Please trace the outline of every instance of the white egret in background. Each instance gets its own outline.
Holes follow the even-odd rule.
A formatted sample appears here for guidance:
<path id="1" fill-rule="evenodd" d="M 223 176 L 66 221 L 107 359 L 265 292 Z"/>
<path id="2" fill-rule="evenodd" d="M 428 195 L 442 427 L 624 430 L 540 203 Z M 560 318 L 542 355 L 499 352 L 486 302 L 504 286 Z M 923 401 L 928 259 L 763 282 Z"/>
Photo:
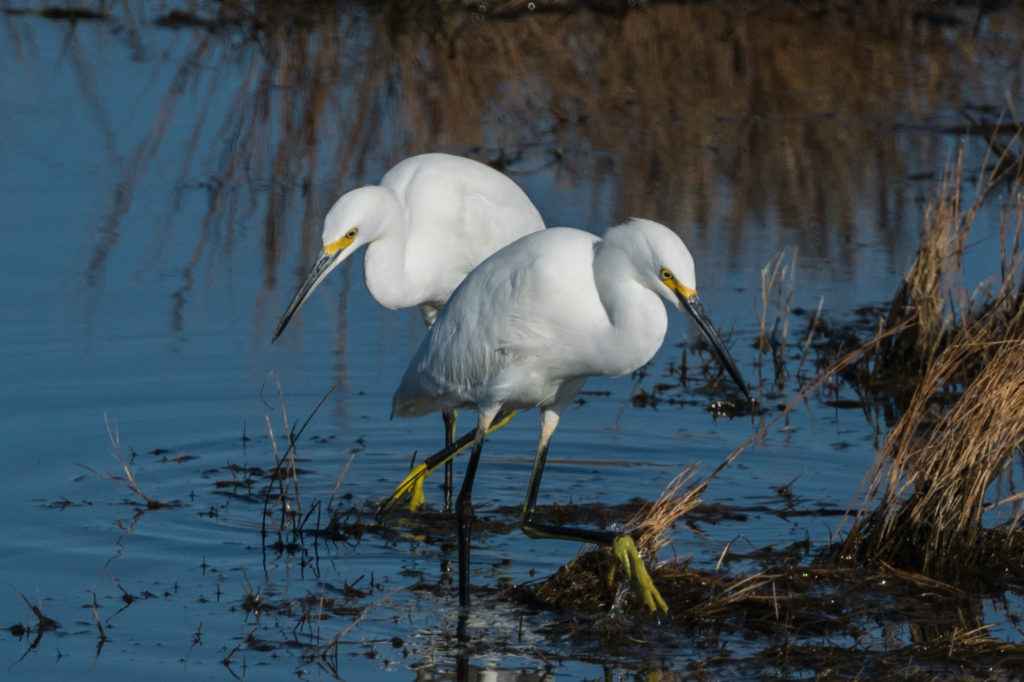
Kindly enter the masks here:
<path id="1" fill-rule="evenodd" d="M 388 171 L 377 185 L 364 186 L 346 193 L 335 202 L 324 220 L 321 251 L 311 269 L 288 305 L 273 335 L 276 340 L 316 287 L 349 256 L 365 245 L 364 278 L 368 291 L 379 304 L 391 310 L 419 306 L 428 329 L 463 278 L 489 255 L 524 235 L 545 228 L 541 216 L 523 190 L 509 177 L 486 165 L 467 158 L 438 153 L 411 156 Z M 446 446 L 454 439 L 455 409 L 443 410 Z M 451 463 L 446 465 L 445 506 L 451 508 Z M 413 491 L 412 507 L 423 505 L 422 476 Z"/>
<path id="2" fill-rule="evenodd" d="M 455 291 L 413 357 L 393 398 L 393 414 L 406 417 L 473 407 L 479 414 L 465 477 L 455 505 L 458 529 L 460 604 L 468 606 L 471 490 L 486 433 L 512 411 L 540 407 L 540 437 L 519 525 L 530 538 L 554 538 L 611 546 L 639 598 L 650 610 L 667 608 L 651 580 L 630 536 L 609 531 L 563 527 L 544 523 L 536 517 L 535 507 L 550 440 L 562 413 L 591 376 L 623 376 L 648 362 L 661 345 L 668 325 L 663 299 L 690 315 L 708 342 L 716 357 L 750 400 L 749 390 L 697 297 L 693 259 L 680 238 L 667 227 L 651 221 L 634 219 L 608 230 L 603 238 L 573 228 L 551 228 L 522 238 L 482 262 Z M 469 436 L 419 465 L 396 491 L 393 500 L 412 484 L 412 479 L 428 472 L 469 442 Z"/>

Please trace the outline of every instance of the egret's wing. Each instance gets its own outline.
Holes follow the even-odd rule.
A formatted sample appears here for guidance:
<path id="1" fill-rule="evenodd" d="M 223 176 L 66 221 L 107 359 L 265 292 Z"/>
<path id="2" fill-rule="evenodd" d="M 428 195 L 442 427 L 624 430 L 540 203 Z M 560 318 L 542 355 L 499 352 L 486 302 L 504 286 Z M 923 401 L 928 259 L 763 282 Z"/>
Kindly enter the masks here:
<path id="1" fill-rule="evenodd" d="M 421 288 L 431 299 L 443 304 L 466 275 L 491 254 L 525 234 L 543 229 L 543 220 L 525 193 L 511 178 L 488 166 L 465 158 L 441 154 L 426 154 L 403 161 L 385 176 L 385 180 L 400 197 L 406 209 L 408 225 L 406 259 L 411 272 L 436 272 L 434 279 L 421 283 Z M 439 261 L 445 265 L 440 273 L 435 266 Z"/>
<path id="2" fill-rule="evenodd" d="M 480 406 L 482 402 L 540 404 L 557 389 L 562 373 L 558 365 L 566 332 L 564 325 L 577 329 L 581 320 L 592 316 L 600 304 L 593 289 L 592 264 L 594 236 L 578 230 L 554 228 L 526 236 L 483 262 L 458 287 L 411 361 L 395 397 L 395 414 L 404 416 L 466 405 Z"/>

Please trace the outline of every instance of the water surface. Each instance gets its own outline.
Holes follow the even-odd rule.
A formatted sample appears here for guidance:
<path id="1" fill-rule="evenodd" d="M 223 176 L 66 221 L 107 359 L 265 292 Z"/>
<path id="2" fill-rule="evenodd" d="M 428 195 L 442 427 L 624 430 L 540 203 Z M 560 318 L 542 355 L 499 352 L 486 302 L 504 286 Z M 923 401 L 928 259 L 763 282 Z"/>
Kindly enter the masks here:
<path id="1" fill-rule="evenodd" d="M 971 118 L 991 122 L 1021 83 L 1019 9 L 983 15 L 976 30 L 927 24 L 907 33 L 746 6 L 658 4 L 620 18 L 583 11 L 502 19 L 455 15 L 435 34 L 364 8 L 255 22 L 177 24 L 164 6 L 123 2 L 98 19 L 61 20 L 8 11 L 0 16 L 0 180 L 6 240 L 0 347 L 8 513 L 2 526 L 5 624 L 37 624 L 23 596 L 60 624 L 56 631 L 0 638 L 11 679 L 132 679 L 158 671 L 163 679 L 370 678 L 385 670 L 403 678 L 454 675 L 450 633 L 457 616 L 454 594 L 413 589 L 421 581 L 435 585 L 450 544 L 409 534 L 400 520 L 394 533 L 276 552 L 261 534 L 266 479 L 230 486 L 253 468 L 271 469 L 288 427 L 304 421 L 327 391 L 337 385 L 298 441 L 301 512 L 343 505 L 360 510 L 385 495 L 408 467 L 410 453 L 432 451 L 441 435 L 436 418 L 390 421 L 390 394 L 423 333 L 418 312 L 381 310 L 364 289 L 359 258 L 330 278 L 273 346 L 272 330 L 318 246 L 321 216 L 341 191 L 376 180 L 393 162 L 417 152 L 450 151 L 498 164 L 526 188 L 548 222 L 599 231 L 632 214 L 654 218 L 679 230 L 695 256 L 703 299 L 768 414 L 731 420 L 712 416 L 698 380 L 678 390 L 690 405 L 636 408 L 629 397 L 662 381 L 696 334 L 682 317 L 673 315 L 666 343 L 644 377 L 591 381 L 583 403 L 566 414 L 556 436 L 541 501 L 618 503 L 652 497 L 691 463 L 704 475 L 741 443 L 814 372 L 814 353 L 780 385 L 755 353 L 763 267 L 780 251 L 796 255 L 792 305 L 847 321 L 859 307 L 889 299 L 914 252 L 925 203 L 962 144 L 969 170 L 983 166 L 984 141 L 964 134 Z M 741 456 L 708 491 L 706 500 L 751 507 L 778 500 L 777 488 L 787 484 L 804 504 L 847 506 L 874 456 L 883 425 L 859 411 L 827 407 L 825 399 L 854 396 L 842 384 L 808 403 Z M 837 519 L 750 513 L 743 522 L 678 531 L 673 550 L 710 569 L 728 541 L 757 547 L 805 540 L 827 545 Z M 547 617 L 500 602 L 470 623 L 492 646 L 467 661 L 475 668 L 541 672 L 556 643 L 539 633 Z M 536 414 L 525 414 L 493 438 L 474 492 L 482 517 L 522 500 L 536 436 Z M 568 542 L 531 542 L 514 530 L 483 536 L 474 557 L 474 585 L 492 586 L 550 574 L 576 552 Z M 637 669 L 682 669 L 709 656 L 709 643 L 693 642 L 600 661 L 565 647 L 554 676 L 629 679 Z M 152 510 L 111 478 L 124 476 L 113 452 L 130 462 L 143 493 L 170 506 Z M 980 238 L 969 257 L 981 278 L 998 255 L 994 238 Z M 792 344 L 802 344 L 808 315 L 790 317 Z M 338 607 L 329 617 L 309 606 L 326 594 Z M 309 655 L 337 636 L 334 659 Z M 700 356 L 686 349 L 695 378 Z"/>

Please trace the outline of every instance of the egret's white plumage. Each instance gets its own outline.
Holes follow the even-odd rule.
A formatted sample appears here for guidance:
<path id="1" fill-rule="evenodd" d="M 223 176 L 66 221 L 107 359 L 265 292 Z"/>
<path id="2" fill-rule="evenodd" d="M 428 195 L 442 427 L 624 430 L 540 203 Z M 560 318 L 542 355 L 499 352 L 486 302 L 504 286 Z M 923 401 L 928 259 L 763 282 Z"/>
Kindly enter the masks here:
<path id="1" fill-rule="evenodd" d="M 673 292 L 658 277 L 662 267 L 671 270 L 682 285 L 695 290 L 693 260 L 677 236 L 667 228 L 649 221 L 636 220 L 609 230 L 603 239 L 573 228 L 552 228 L 522 241 L 491 258 L 470 275 L 452 299 L 452 309 L 438 320 L 438 326 L 417 350 L 394 397 L 395 414 L 404 417 L 461 407 L 521 409 L 540 407 L 562 408 L 570 402 L 588 376 L 616 376 L 628 373 L 650 360 L 662 343 L 667 327 L 667 317 L 661 296 L 678 306 Z"/>
<path id="2" fill-rule="evenodd" d="M 413 156 L 392 167 L 378 184 L 357 188 L 340 197 L 325 216 L 321 252 L 286 309 L 273 335 L 275 341 L 325 276 L 365 245 L 364 281 L 372 297 L 389 310 L 419 306 L 428 329 L 461 280 L 486 257 L 522 236 L 545 228 L 542 218 L 523 190 L 505 174 L 471 159 L 440 153 Z M 446 446 L 454 437 L 455 411 L 444 411 Z M 446 465 L 445 506 L 451 506 L 451 466 Z M 413 492 L 411 507 L 423 505 L 422 477 Z"/>
<path id="3" fill-rule="evenodd" d="M 379 184 L 354 189 L 339 198 L 329 211 L 324 222 L 321 253 L 288 306 L 273 336 L 278 337 L 312 292 L 330 272 L 365 245 L 364 278 L 369 292 L 380 305 L 394 310 L 418 305 L 428 326 L 466 274 L 489 255 L 523 235 L 543 229 L 543 219 L 523 190 L 511 179 L 495 169 L 470 159 L 446 154 L 435 153 L 413 156 L 397 164 L 385 174 Z"/>
<path id="4" fill-rule="evenodd" d="M 411 361 L 393 399 L 393 414 L 404 417 L 468 407 L 478 410 L 478 422 L 470 462 L 456 508 L 460 533 L 460 600 L 468 603 L 468 531 L 469 495 L 484 436 L 496 419 L 517 409 L 541 408 L 541 432 L 533 473 L 521 524 L 530 537 L 557 537 L 611 545 L 638 583 L 637 588 L 650 607 L 663 606 L 629 538 L 600 531 L 562 528 L 535 522 L 533 512 L 549 441 L 560 415 L 591 376 L 625 375 L 649 361 L 660 347 L 668 326 L 664 300 L 691 315 L 722 364 L 746 394 L 747 388 L 697 298 L 693 259 L 680 238 L 667 227 L 648 220 L 634 219 L 608 230 L 602 239 L 573 228 L 551 228 L 522 238 L 483 261 L 455 291 Z"/>

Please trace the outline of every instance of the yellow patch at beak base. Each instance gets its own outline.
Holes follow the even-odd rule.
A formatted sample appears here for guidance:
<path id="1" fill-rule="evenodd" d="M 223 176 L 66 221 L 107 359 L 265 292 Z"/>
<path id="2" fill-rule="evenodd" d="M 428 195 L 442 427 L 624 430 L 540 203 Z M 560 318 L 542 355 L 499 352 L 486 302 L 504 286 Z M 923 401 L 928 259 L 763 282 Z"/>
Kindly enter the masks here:
<path id="1" fill-rule="evenodd" d="M 679 283 L 679 281 L 674 276 L 670 275 L 662 280 L 670 289 L 678 295 L 685 298 L 689 298 L 696 295 L 696 291 Z"/>
<path id="2" fill-rule="evenodd" d="M 354 239 L 347 235 L 342 238 L 328 244 L 323 245 L 323 251 L 330 255 L 333 255 L 338 252 L 343 250 L 352 244 Z"/>
<path id="3" fill-rule="evenodd" d="M 675 281 L 675 288 L 678 293 L 686 298 L 690 298 L 696 295 L 696 290 L 682 285 Z"/>

